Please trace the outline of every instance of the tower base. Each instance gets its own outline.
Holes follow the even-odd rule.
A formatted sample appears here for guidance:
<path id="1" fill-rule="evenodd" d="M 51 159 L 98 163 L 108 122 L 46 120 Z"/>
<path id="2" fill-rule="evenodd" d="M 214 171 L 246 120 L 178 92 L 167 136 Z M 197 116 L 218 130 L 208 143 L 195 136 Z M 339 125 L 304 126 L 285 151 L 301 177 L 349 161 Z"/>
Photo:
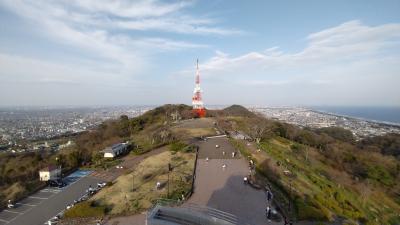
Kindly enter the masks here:
<path id="1" fill-rule="evenodd" d="M 203 108 L 199 109 L 193 109 L 192 111 L 195 117 L 200 118 L 202 118 L 206 116 L 206 110 Z"/>

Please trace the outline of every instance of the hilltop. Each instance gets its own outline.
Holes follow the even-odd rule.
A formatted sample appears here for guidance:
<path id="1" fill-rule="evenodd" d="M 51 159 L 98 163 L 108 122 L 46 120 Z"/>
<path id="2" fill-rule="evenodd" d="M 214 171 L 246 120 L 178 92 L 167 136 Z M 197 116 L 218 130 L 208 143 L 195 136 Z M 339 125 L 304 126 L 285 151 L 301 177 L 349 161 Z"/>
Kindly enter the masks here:
<path id="1" fill-rule="evenodd" d="M 132 155 L 140 155 L 163 146 L 179 149 L 185 146 L 192 137 L 208 136 L 216 132 L 215 125 L 223 132 L 230 134 L 241 133 L 248 137 L 248 140 L 230 139 L 231 143 L 245 156 L 252 158 L 256 162 L 257 172 L 257 181 L 262 185 L 271 185 L 276 194 L 276 200 L 280 203 L 282 212 L 299 220 L 322 221 L 345 220 L 349 222 L 360 222 L 364 224 L 400 224 L 400 162 L 399 158 L 400 146 L 399 135 L 391 134 L 385 136 L 365 139 L 357 142 L 349 131 L 339 128 L 308 129 L 268 119 L 254 113 L 239 105 L 233 105 L 221 110 L 212 110 L 207 113 L 208 118 L 195 119 L 189 106 L 181 104 L 160 106 L 137 117 L 131 118 L 123 116 L 116 120 L 106 121 L 93 130 L 82 133 L 75 138 L 76 145 L 55 154 L 43 153 L 20 155 L 5 155 L 0 158 L 0 185 L 1 199 L 14 199 L 25 195 L 40 186 L 36 180 L 36 175 L 39 168 L 48 163 L 56 163 L 56 156 L 66 172 L 82 166 L 94 169 L 113 165 L 103 160 L 100 150 L 117 142 L 124 141 L 131 143 Z M 289 205 L 295 210 L 287 211 Z"/>

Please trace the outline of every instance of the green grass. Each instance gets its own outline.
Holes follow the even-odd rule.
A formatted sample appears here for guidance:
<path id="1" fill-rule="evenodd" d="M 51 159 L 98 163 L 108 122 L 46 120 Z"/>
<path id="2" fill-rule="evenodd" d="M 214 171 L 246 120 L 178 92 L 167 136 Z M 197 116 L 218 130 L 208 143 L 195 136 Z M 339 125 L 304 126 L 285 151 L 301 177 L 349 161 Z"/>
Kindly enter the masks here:
<path id="1" fill-rule="evenodd" d="M 77 204 L 73 207 L 67 210 L 64 215 L 67 218 L 74 218 L 93 217 L 103 217 L 105 214 L 107 210 L 106 206 L 102 206 L 96 205 L 96 203 L 91 201 L 86 201 Z"/>
<path id="2" fill-rule="evenodd" d="M 295 201 L 298 217 L 300 219 L 323 220 L 332 220 L 335 215 L 354 220 L 363 221 L 369 224 L 380 224 L 375 221 L 375 218 L 385 223 L 390 224 L 390 219 L 395 220 L 396 210 L 389 207 L 383 211 L 382 201 L 389 203 L 394 201 L 381 197 L 372 196 L 364 201 L 358 192 L 344 185 L 339 185 L 329 178 L 329 172 L 335 169 L 311 157 L 309 162 L 305 161 L 303 147 L 297 144 L 282 138 L 277 138 L 261 143 L 260 147 L 270 156 L 275 160 L 280 162 L 282 166 L 282 170 L 289 170 L 294 174 L 295 178 L 291 181 L 297 200 Z M 382 182 L 386 182 L 390 186 L 392 181 L 390 175 L 380 168 L 375 167 L 370 169 L 371 176 L 374 176 Z M 279 182 L 287 190 L 291 180 L 286 176 L 281 176 Z"/>

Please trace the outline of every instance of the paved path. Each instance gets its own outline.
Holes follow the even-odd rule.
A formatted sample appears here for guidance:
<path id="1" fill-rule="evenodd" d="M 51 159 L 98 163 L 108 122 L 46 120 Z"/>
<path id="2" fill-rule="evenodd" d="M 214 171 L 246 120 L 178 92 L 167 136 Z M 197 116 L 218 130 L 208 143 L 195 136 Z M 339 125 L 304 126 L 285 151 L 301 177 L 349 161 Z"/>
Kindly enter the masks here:
<path id="1" fill-rule="evenodd" d="M 266 219 L 265 210 L 267 205 L 264 191 L 255 189 L 243 183 L 243 177 L 249 174 L 248 162 L 239 155 L 233 159 L 231 155 L 231 151 L 236 151 L 226 138 L 222 137 L 200 142 L 199 157 L 197 164 L 195 186 L 194 193 L 188 202 L 211 207 L 236 215 L 240 220 L 242 224 L 260 225 L 269 224 L 281 224 L 279 223 L 270 222 Z M 216 143 L 221 147 L 215 148 Z M 221 166 L 225 164 L 225 169 Z M 208 161 L 204 158 L 209 157 Z M 225 155 L 221 154 L 225 151 Z"/>
<path id="2" fill-rule="evenodd" d="M 262 190 L 257 190 L 249 186 L 243 184 L 243 177 L 249 174 L 248 163 L 238 152 L 233 159 L 231 152 L 237 152 L 226 137 L 221 137 L 199 142 L 199 157 L 197 163 L 195 185 L 194 193 L 187 202 L 214 208 L 236 215 L 240 220 L 240 224 L 260 225 L 273 224 L 282 224 L 284 223 L 269 222 L 266 218 L 265 213 L 266 205 L 266 196 Z M 140 214 L 131 216 L 115 218 L 109 221 L 106 225 L 128 225 L 145 224 L 145 215 Z M 224 164 L 226 165 L 225 169 L 221 166 Z M 214 146 L 219 144 L 219 149 Z M 210 159 L 207 162 L 206 158 Z"/>

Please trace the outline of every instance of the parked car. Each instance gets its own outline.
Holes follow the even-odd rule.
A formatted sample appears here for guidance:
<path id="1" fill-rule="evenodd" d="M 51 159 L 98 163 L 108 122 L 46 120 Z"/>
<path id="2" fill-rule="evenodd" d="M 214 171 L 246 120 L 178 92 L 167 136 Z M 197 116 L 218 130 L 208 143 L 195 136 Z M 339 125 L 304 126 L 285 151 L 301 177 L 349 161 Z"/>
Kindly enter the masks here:
<path id="1" fill-rule="evenodd" d="M 56 187 L 61 188 L 66 186 L 67 184 L 61 180 L 49 180 L 48 183 L 49 186 L 52 187 Z"/>
<path id="2" fill-rule="evenodd" d="M 97 184 L 98 189 L 99 188 L 102 188 L 106 186 L 107 183 L 105 182 L 101 182 Z"/>

